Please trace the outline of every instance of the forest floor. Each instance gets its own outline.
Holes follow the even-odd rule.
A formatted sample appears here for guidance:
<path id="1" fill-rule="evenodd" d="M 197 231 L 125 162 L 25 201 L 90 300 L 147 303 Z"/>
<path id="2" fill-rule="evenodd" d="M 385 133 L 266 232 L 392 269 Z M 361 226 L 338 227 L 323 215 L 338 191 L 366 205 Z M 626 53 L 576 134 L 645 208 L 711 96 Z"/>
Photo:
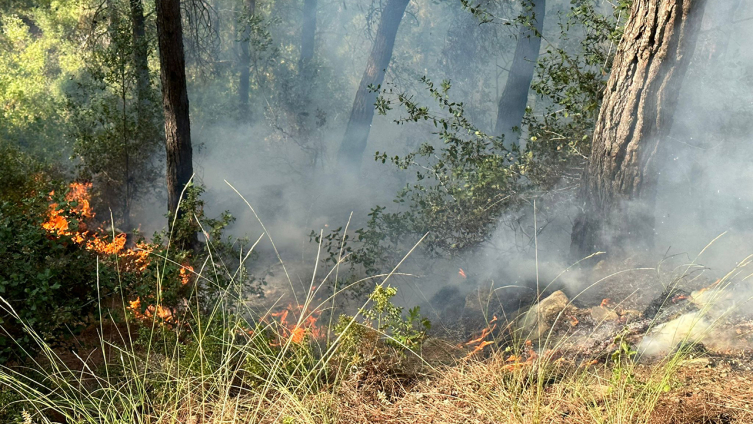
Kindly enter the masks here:
<path id="1" fill-rule="evenodd" d="M 330 404 L 338 423 L 647 423 L 696 424 L 753 423 L 753 316 L 746 304 L 751 294 L 733 272 L 716 280 L 685 269 L 670 278 L 653 268 L 624 273 L 598 263 L 591 276 L 602 284 L 597 288 L 557 291 L 550 287 L 536 306 L 509 313 L 501 307 L 480 312 L 477 305 L 495 293 L 483 288 L 468 294 L 462 314 L 440 323 L 442 334 L 465 334 L 465 341 L 432 338 L 423 346 L 421 371 L 409 371 L 411 360 L 398 361 L 375 355 L 337 389 L 323 397 L 315 397 L 317 404 Z M 506 315 L 505 325 L 496 317 Z"/>
<path id="2" fill-rule="evenodd" d="M 635 267 L 626 273 L 597 263 L 589 280 L 600 282 L 595 287 L 545 286 L 539 300 L 515 309 L 496 289 L 478 288 L 448 303 L 427 339 L 416 353 L 385 344 L 379 332 L 361 333 L 354 345 L 342 340 L 344 356 L 328 356 L 324 353 L 330 344 L 321 339 L 310 344 L 292 341 L 295 331 L 283 327 L 277 339 L 250 337 L 244 346 L 236 333 L 208 334 L 197 343 L 186 340 L 174 351 L 145 353 L 143 347 L 124 346 L 116 340 L 134 329 L 121 326 L 102 326 L 83 332 L 75 349 L 57 347 L 48 358 L 56 370 L 48 376 L 93 374 L 64 389 L 75 393 L 64 400 L 37 399 L 44 407 L 28 422 L 123 422 L 121 414 L 106 416 L 112 408 L 101 410 L 90 405 L 134 405 L 133 416 L 145 423 L 217 424 L 224 423 L 521 423 L 584 423 L 706 424 L 753 423 L 753 315 L 745 301 L 750 298 L 743 274 L 732 272 L 718 279 L 686 270 L 668 276 L 652 268 Z M 283 320 L 297 311 L 285 300 L 270 308 L 267 315 Z M 108 368 L 101 357 L 117 358 L 108 372 L 119 375 L 111 387 L 101 371 Z M 90 418 L 78 421 L 62 416 L 74 410 Z M 264 375 L 261 383 L 246 382 L 249 372 Z M 0 384 L 15 384 L 5 373 Z M 223 344 L 241 349 L 218 349 Z M 128 337 L 134 340 L 140 336 L 135 332 Z M 270 292 L 283 293 L 279 286 Z"/>
<path id="3" fill-rule="evenodd" d="M 366 423 L 627 423 L 697 424 L 753 423 L 753 357 L 749 351 L 735 354 L 709 354 L 679 361 L 669 373 L 661 363 L 634 365 L 618 376 L 613 365 L 598 364 L 576 369 L 564 365 L 543 370 L 533 365 L 521 370 L 511 370 L 505 355 L 496 354 L 486 360 L 448 367 L 437 375 L 403 388 L 402 395 L 391 398 L 380 394 L 387 383 L 378 380 L 359 385 L 349 381 L 343 387 L 343 395 L 334 400 L 339 422 Z"/>

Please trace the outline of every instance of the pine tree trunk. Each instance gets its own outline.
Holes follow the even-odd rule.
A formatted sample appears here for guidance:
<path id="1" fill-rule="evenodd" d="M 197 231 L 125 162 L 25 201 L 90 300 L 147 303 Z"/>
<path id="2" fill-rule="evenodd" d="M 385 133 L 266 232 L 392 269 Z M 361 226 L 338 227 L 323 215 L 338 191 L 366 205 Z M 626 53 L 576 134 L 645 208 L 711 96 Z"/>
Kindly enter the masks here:
<path id="1" fill-rule="evenodd" d="M 165 125 L 168 204 L 168 210 L 171 214 L 177 212 L 180 217 L 178 206 L 180 195 L 193 176 L 189 108 L 189 102 L 187 92 L 182 28 L 180 4 L 180 0 L 156 0 L 156 13 L 164 113 Z"/>
<path id="2" fill-rule="evenodd" d="M 519 32 L 513 61 L 501 96 L 498 105 L 498 111 L 495 132 L 505 137 L 505 144 L 509 145 L 517 139 L 517 135 L 513 128 L 521 126 L 527 104 L 529 91 L 539 54 L 546 4 L 546 0 L 533 0 L 534 2 L 524 7 L 531 7 L 525 12 L 531 26 L 521 25 Z"/>
<path id="3" fill-rule="evenodd" d="M 145 29 L 145 20 L 142 0 L 130 0 L 133 52 L 133 61 L 136 77 L 137 111 L 137 134 L 141 135 L 143 130 L 147 127 L 146 122 L 149 99 L 149 87 L 148 48 Z"/>
<path id="4" fill-rule="evenodd" d="M 377 93 L 369 91 L 369 86 L 378 86 L 382 84 L 388 66 L 391 60 L 396 35 L 405 10 L 410 0 L 388 0 L 382 12 L 374 43 L 354 101 L 346 131 L 338 155 L 338 162 L 343 167 L 354 171 L 360 168 L 362 157 L 366 149 L 367 141 L 373 117 Z"/>
<path id="5" fill-rule="evenodd" d="M 242 16 L 242 29 L 239 42 L 240 46 L 239 65 L 239 88 L 238 88 L 240 116 L 242 120 L 249 120 L 249 114 L 250 73 L 251 59 L 250 48 L 251 30 L 250 19 L 254 16 L 255 10 L 255 0 L 244 0 L 244 8 Z"/>
<path id="6" fill-rule="evenodd" d="M 706 0 L 635 0 L 624 34 L 619 46 L 595 128 L 591 155 L 582 186 L 583 209 L 574 224 L 571 243 L 571 253 L 578 259 L 597 251 L 620 252 L 653 248 L 654 228 L 654 210 L 657 181 L 666 156 L 665 145 L 672 123 L 680 88 L 695 46 Z"/>

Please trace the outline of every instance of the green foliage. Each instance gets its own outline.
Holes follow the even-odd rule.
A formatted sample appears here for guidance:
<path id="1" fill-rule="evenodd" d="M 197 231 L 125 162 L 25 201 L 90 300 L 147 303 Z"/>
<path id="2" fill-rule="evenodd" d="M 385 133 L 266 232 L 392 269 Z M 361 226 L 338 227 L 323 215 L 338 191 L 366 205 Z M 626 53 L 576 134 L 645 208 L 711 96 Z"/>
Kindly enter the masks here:
<path id="1" fill-rule="evenodd" d="M 3 165 L 0 169 L 0 200 L 16 205 L 20 208 L 25 199 L 40 191 L 46 193 L 51 189 L 45 171 L 49 170 L 38 161 L 6 142 L 0 140 L 0 161 Z"/>
<path id="2" fill-rule="evenodd" d="M 370 297 L 372 307 L 361 311 L 362 315 L 372 321 L 373 327 L 388 336 L 387 343 L 400 347 L 406 347 L 412 349 L 419 349 L 431 327 L 430 321 L 420 316 L 420 307 L 416 306 L 408 310 L 407 316 L 403 318 L 403 308 L 395 306 L 392 302 L 392 298 L 397 294 L 397 289 L 390 286 L 385 287 L 380 284 L 374 290 Z"/>
<path id="3" fill-rule="evenodd" d="M 98 286 L 97 259 L 95 254 L 82 248 L 66 235 L 52 236 L 41 225 L 47 218 L 47 191 L 40 191 L 35 195 L 25 198 L 20 205 L 0 200 L 0 294 L 15 310 L 23 321 L 34 329 L 47 340 L 56 340 L 82 330 L 90 321 L 90 314 L 97 310 L 99 293 L 113 293 L 117 279 L 106 269 L 100 269 Z M 8 313 L 3 305 L 0 322 L 5 334 L 0 335 L 0 362 L 7 360 L 12 353 L 22 349 L 34 349 L 30 337 Z M 65 190 L 59 190 L 54 200 L 62 207 L 71 207 L 64 197 Z M 77 226 L 76 216 L 71 218 L 71 226 Z"/>
<path id="4" fill-rule="evenodd" d="M 23 406 L 23 397 L 7 388 L 0 386 L 0 422 L 7 423 L 23 423 L 22 412 L 25 410 Z"/>
<path id="5" fill-rule="evenodd" d="M 536 111 L 529 110 L 524 120 L 530 137 L 525 147 L 531 159 L 528 177 L 543 189 L 549 189 L 557 185 L 572 186 L 579 180 L 580 174 L 571 170 L 582 168 L 590 153 L 592 136 L 615 53 L 628 15 L 631 1 L 623 0 L 614 5 L 612 14 L 603 15 L 598 10 L 598 2 L 590 0 L 574 1 L 568 13 L 560 17 L 559 39 L 557 45 L 549 44 L 537 63 L 537 77 L 531 87 L 545 105 Z"/>
<path id="6" fill-rule="evenodd" d="M 65 121 L 63 110 L 63 87 L 67 73 L 80 66 L 80 60 L 76 55 L 65 31 L 75 25 L 76 18 L 71 7 L 58 5 L 52 10 L 41 8 L 26 8 L 19 4 L 0 17 L 0 121 L 0 139 L 11 142 L 26 152 L 49 159 L 58 158 L 66 140 L 60 137 Z"/>
<path id="7" fill-rule="evenodd" d="M 591 139 L 607 79 L 630 3 L 622 0 L 609 15 L 601 15 L 595 1 L 586 0 L 572 3 L 569 13 L 560 18 L 561 37 L 556 46 L 551 43 L 537 65 L 538 72 L 532 88 L 540 97 L 539 112 L 529 109 L 523 122 L 531 138 L 522 146 L 502 142 L 502 138 L 489 135 L 474 125 L 467 116 L 464 105 L 450 98 L 450 84 L 447 80 L 437 87 L 425 76 L 422 80 L 428 93 L 438 105 L 438 112 L 420 104 L 413 96 L 397 90 L 370 87 L 381 92 L 376 104 L 378 113 L 386 114 L 397 105 L 407 114 L 395 121 L 399 124 L 425 122 L 432 124 L 437 141 L 424 143 L 417 149 L 403 156 L 377 152 L 375 160 L 391 163 L 402 171 L 412 171 L 414 178 L 396 195 L 394 208 L 374 207 L 365 226 L 355 231 L 355 238 L 340 234 L 340 228 L 321 239 L 329 256 L 324 259 L 334 264 L 341 247 L 350 264 L 368 273 L 383 272 L 391 267 L 421 238 L 420 253 L 449 257 L 474 250 L 486 242 L 504 214 L 515 214 L 532 199 L 543 195 L 560 197 L 573 196 L 573 190 L 551 190 L 560 186 L 575 187 L 581 176 L 575 169 L 581 169 L 589 156 Z M 473 6 L 471 12 L 483 21 L 485 8 Z M 530 25 L 521 14 L 516 21 L 517 25 Z M 313 233 L 312 240 L 321 241 Z"/>
<path id="8" fill-rule="evenodd" d="M 630 343 L 625 338 L 622 333 L 615 338 L 614 343 L 617 347 L 610 355 L 610 359 L 612 363 L 612 374 L 610 380 L 610 390 L 615 387 L 620 387 L 625 383 L 630 385 L 637 384 L 633 370 L 633 357 L 638 353 Z"/>
<path id="9" fill-rule="evenodd" d="M 201 196 L 204 189 L 191 183 L 185 191 L 179 207 L 181 212 L 176 220 L 172 215 L 168 216 L 171 227 L 153 235 L 153 243 L 158 246 L 154 256 L 165 260 L 155 260 L 149 265 L 153 278 L 164 278 L 165 282 L 161 282 L 164 300 L 177 302 L 186 297 L 194 288 L 202 305 L 213 305 L 231 284 L 242 287 L 246 295 L 263 295 L 262 288 L 267 282 L 263 279 L 258 279 L 246 271 L 245 262 L 248 258 L 250 246 L 248 239 L 228 237 L 224 235 L 224 229 L 236 219 L 226 210 L 217 218 L 207 218 L 204 209 L 205 204 Z M 158 282 L 154 280 L 141 282 L 142 291 L 136 291 L 137 295 L 153 293 Z M 198 273 L 200 266 L 211 278 L 196 279 L 194 272 Z M 186 285 L 181 282 L 181 271 L 190 277 L 192 284 Z M 186 271 L 186 265 L 194 266 L 198 271 Z M 166 292 L 165 281 L 171 285 Z M 198 233 L 202 236 L 203 241 L 197 238 Z"/>
<path id="10" fill-rule="evenodd" d="M 137 49 L 132 33 L 128 1 L 110 1 L 105 12 L 106 20 L 98 13 L 86 22 L 88 33 L 98 34 L 83 53 L 86 57 L 86 65 L 78 70 L 66 87 L 66 104 L 69 137 L 73 142 L 74 159 L 78 162 L 79 178 L 95 182 L 96 188 L 95 208 L 108 214 L 112 209 L 117 225 L 125 231 L 131 231 L 130 215 L 134 203 L 153 191 L 161 173 L 156 161 L 163 147 L 161 106 L 148 69 L 141 75 L 134 62 L 134 55 L 138 52 L 148 53 L 148 49 Z"/>
<path id="11" fill-rule="evenodd" d="M 392 299 L 397 293 L 397 289 L 390 286 L 385 287 L 381 284 L 376 286 L 370 296 L 371 306 L 360 310 L 360 314 L 367 320 L 365 324 L 366 328 L 372 328 L 386 337 L 385 341 L 389 345 L 399 349 L 419 350 L 431 327 L 430 321 L 420 315 L 420 307 L 416 306 L 408 310 L 407 316 L 403 316 L 403 308 L 393 304 Z M 345 316 L 341 316 L 335 329 L 337 334 L 345 334 L 344 341 L 345 348 L 364 337 L 364 329 L 357 326 L 352 330 L 353 325 L 348 329 L 349 333 L 345 331 L 352 318 Z"/>
<path id="12" fill-rule="evenodd" d="M 474 126 L 465 115 L 463 103 L 452 102 L 449 95 L 450 83 L 445 81 L 438 88 L 425 76 L 422 81 L 438 106 L 440 114 L 418 104 L 412 96 L 384 89 L 376 102 L 377 111 L 383 114 L 392 109 L 394 103 L 405 109 L 408 115 L 395 121 L 400 125 L 410 122 L 428 122 L 433 125 L 438 143 L 425 142 L 417 150 L 402 157 L 377 152 L 375 159 L 384 163 L 388 161 L 403 171 L 413 171 L 416 178 L 399 192 L 394 200 L 398 209 L 392 212 L 378 205 L 372 209 L 366 227 L 356 230 L 356 247 L 344 246 L 351 264 L 362 266 L 368 273 L 386 270 L 422 237 L 421 251 L 430 255 L 453 256 L 476 248 L 489 238 L 501 215 L 524 202 L 524 195 L 533 188 L 525 177 L 530 157 L 520 153 L 518 146 L 505 147 L 502 137 L 491 136 Z M 335 231 L 325 244 L 340 243 L 339 231 Z"/>
<path id="13" fill-rule="evenodd" d="M 409 122 L 429 121 L 438 130 L 434 134 L 442 144 L 424 143 L 417 150 L 402 157 L 396 156 L 389 159 L 402 170 L 414 170 L 415 182 L 408 185 L 398 193 L 395 202 L 406 207 L 404 212 L 390 213 L 374 210 L 376 223 L 369 228 L 379 230 L 381 225 L 389 229 L 387 236 L 397 236 L 401 233 L 421 235 L 428 234 L 421 246 L 429 252 L 452 255 L 476 247 L 488 238 L 502 211 L 516 204 L 521 199 L 515 194 L 524 191 L 526 182 L 521 178 L 526 172 L 516 145 L 508 150 L 503 144 L 502 138 L 488 135 L 474 126 L 465 116 L 463 104 L 454 102 L 449 97 L 450 83 L 446 81 L 438 89 L 425 77 L 422 81 L 444 115 L 434 115 L 428 107 L 419 106 L 409 95 L 397 94 L 397 102 L 407 111 L 407 116 L 398 120 L 398 124 Z M 389 109 L 392 100 L 382 97 L 376 108 L 382 113 Z M 384 163 L 388 158 L 387 154 L 377 152 L 376 158 Z M 400 224 L 404 229 L 395 227 Z"/>

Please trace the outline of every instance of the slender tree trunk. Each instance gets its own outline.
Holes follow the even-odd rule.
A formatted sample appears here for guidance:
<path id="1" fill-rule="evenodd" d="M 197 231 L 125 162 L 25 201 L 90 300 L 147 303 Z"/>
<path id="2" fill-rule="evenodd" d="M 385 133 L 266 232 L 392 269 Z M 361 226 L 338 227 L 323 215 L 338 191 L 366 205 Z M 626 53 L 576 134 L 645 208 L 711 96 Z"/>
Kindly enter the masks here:
<path id="1" fill-rule="evenodd" d="M 135 71 L 136 81 L 137 107 L 137 134 L 142 135 L 142 133 L 147 127 L 146 123 L 149 99 L 150 84 L 149 79 L 148 56 L 148 48 L 145 29 L 145 20 L 142 0 L 130 0 L 133 52 L 133 63 Z"/>
<path id="2" fill-rule="evenodd" d="M 314 56 L 316 25 L 317 0 L 304 0 L 303 13 L 303 24 L 301 34 L 301 49 L 299 63 L 299 71 L 300 75 L 306 75 L 308 72 L 308 68 Z"/>
<path id="3" fill-rule="evenodd" d="M 707 35 L 702 45 L 699 45 L 702 63 L 705 69 L 711 64 L 716 63 L 725 56 L 731 37 L 735 31 L 735 29 L 731 22 L 735 21 L 737 11 L 740 7 L 742 0 L 727 0 L 708 10 L 704 18 L 704 26 L 703 30 Z"/>
<path id="4" fill-rule="evenodd" d="M 127 232 L 131 231 L 130 225 L 131 195 L 131 185 L 130 152 L 129 139 L 130 135 L 128 131 L 127 104 L 127 75 L 123 66 L 123 72 L 121 76 L 122 85 L 121 86 L 122 112 L 123 134 L 124 171 L 124 181 L 125 189 L 122 214 L 123 224 L 123 229 Z"/>
<path id="5" fill-rule="evenodd" d="M 241 26 L 239 45 L 240 43 L 239 68 L 239 87 L 238 91 L 239 99 L 239 108 L 241 120 L 247 120 L 249 115 L 250 70 L 251 62 L 250 46 L 251 32 L 250 18 L 254 17 L 256 0 L 244 0 L 243 12 L 241 16 Z"/>
<path id="6" fill-rule="evenodd" d="M 178 204 L 181 193 L 193 176 L 189 108 L 189 102 L 187 92 L 182 28 L 180 4 L 180 0 L 156 0 L 157 27 L 165 124 L 168 204 L 168 211 L 180 215 Z"/>
<path id="7" fill-rule="evenodd" d="M 359 168 L 365 150 L 374 112 L 374 107 L 377 96 L 376 92 L 370 92 L 369 86 L 378 86 L 382 84 L 386 71 L 391 59 L 396 35 L 405 10 L 410 0 L 388 0 L 382 12 L 374 43 L 354 101 L 344 138 L 339 151 L 338 159 L 339 165 L 354 171 Z"/>
<path id="8" fill-rule="evenodd" d="M 525 14 L 529 21 L 529 25 L 521 25 L 518 36 L 514 57 L 505 85 L 502 95 L 499 99 L 498 110 L 495 132 L 505 137 L 505 144 L 509 145 L 516 141 L 517 135 L 513 128 L 520 127 L 526 109 L 529 91 L 539 54 L 546 4 L 546 0 L 534 0 L 529 4 L 523 4 L 527 9 Z"/>
<path id="9" fill-rule="evenodd" d="M 575 222 L 572 233 L 571 252 L 578 258 L 600 250 L 622 251 L 652 248 L 654 233 L 654 210 L 657 182 L 666 154 L 665 144 L 671 126 L 680 88 L 695 46 L 704 10 L 705 0 L 636 0 L 619 46 L 595 128 L 592 151 L 582 185 L 583 209 Z"/>
<path id="10" fill-rule="evenodd" d="M 313 61 L 315 49 L 315 42 L 317 10 L 317 0 L 304 0 L 301 32 L 300 55 L 298 63 L 297 89 L 289 98 L 291 109 L 294 115 L 295 123 L 295 133 L 302 146 L 306 146 L 303 150 L 308 154 L 312 171 L 318 162 L 319 151 L 311 142 L 313 123 L 309 118 L 310 111 L 314 108 L 311 104 L 311 97 L 316 71 Z"/>

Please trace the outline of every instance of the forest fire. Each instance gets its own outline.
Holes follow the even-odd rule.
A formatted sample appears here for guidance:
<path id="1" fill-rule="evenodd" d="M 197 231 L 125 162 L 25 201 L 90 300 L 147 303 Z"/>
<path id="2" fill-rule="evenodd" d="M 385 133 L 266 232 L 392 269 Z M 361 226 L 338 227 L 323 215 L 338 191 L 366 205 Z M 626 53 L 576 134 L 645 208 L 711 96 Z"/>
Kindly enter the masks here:
<path id="1" fill-rule="evenodd" d="M 104 257 L 117 255 L 126 271 L 144 272 L 149 264 L 149 256 L 155 247 L 143 241 L 137 244 L 135 249 L 126 249 L 126 233 L 120 233 L 112 236 L 112 240 L 108 241 L 108 234 L 102 229 L 94 231 L 88 229 L 86 222 L 80 221 L 76 229 L 71 229 L 71 220 L 77 215 L 85 219 L 94 219 L 95 214 L 90 205 L 91 196 L 89 191 L 92 187 L 92 183 L 82 183 L 74 182 L 69 185 L 69 190 L 65 198 L 67 202 L 75 203 L 74 207 L 68 210 L 63 210 L 56 202 L 49 205 L 48 218 L 41 226 L 46 230 L 57 237 L 70 236 L 74 242 L 82 246 L 87 250 L 95 252 Z M 54 196 L 54 191 L 50 193 L 50 197 Z"/>
<path id="2" fill-rule="evenodd" d="M 298 422 L 509 424 L 611 422 L 634 424 L 753 423 L 753 248 L 752 193 L 753 71 L 753 0 L 684 0 L 368 1 L 140 0 L 16 1 L 0 2 L 0 423 L 119 422 L 245 423 Z"/>
<path id="3" fill-rule="evenodd" d="M 76 229 L 71 229 L 71 221 L 76 215 L 86 219 L 93 219 L 95 214 L 90 205 L 90 195 L 91 183 L 79 183 L 75 182 L 70 184 L 68 193 L 65 198 L 67 202 L 76 203 L 71 209 L 65 210 L 56 203 L 51 203 L 48 213 L 48 219 L 41 226 L 56 237 L 69 236 L 78 245 L 101 256 L 103 260 L 112 260 L 113 256 L 117 258 L 117 264 L 123 271 L 141 273 L 146 271 L 151 262 L 151 255 L 156 247 L 144 241 L 139 241 L 134 248 L 126 248 L 127 237 L 125 233 L 120 233 L 110 237 L 104 229 L 89 230 L 86 222 L 79 222 Z M 155 316 L 166 323 L 174 323 L 174 311 L 162 305 L 148 305 L 142 313 L 142 302 L 140 296 L 135 299 L 128 302 L 127 309 L 138 319 L 149 319 Z M 194 268 L 185 262 L 179 270 L 179 277 L 182 285 L 190 284 Z M 54 195 L 53 191 L 50 196 Z"/>
<path id="4" fill-rule="evenodd" d="M 283 344 L 285 339 L 289 339 L 292 343 L 299 344 L 305 341 L 307 333 L 313 340 L 318 340 L 322 338 L 326 335 L 326 330 L 317 324 L 322 311 L 312 311 L 304 310 L 304 305 L 297 305 L 289 304 L 286 309 L 270 314 L 275 318 L 277 318 L 281 328 L 280 339 L 272 343 L 273 346 L 279 346 Z M 293 317 L 289 322 L 288 317 Z M 303 314 L 303 320 L 299 319 Z"/>
<path id="5" fill-rule="evenodd" d="M 480 352 L 484 350 L 484 348 L 494 343 L 494 341 L 484 340 L 496 329 L 497 325 L 497 319 L 496 314 L 487 326 L 487 327 L 483 329 L 480 336 L 465 343 L 465 346 L 468 347 L 474 346 L 474 348 L 465 358 L 469 358 Z M 488 325 L 493 324 L 491 327 Z"/>

